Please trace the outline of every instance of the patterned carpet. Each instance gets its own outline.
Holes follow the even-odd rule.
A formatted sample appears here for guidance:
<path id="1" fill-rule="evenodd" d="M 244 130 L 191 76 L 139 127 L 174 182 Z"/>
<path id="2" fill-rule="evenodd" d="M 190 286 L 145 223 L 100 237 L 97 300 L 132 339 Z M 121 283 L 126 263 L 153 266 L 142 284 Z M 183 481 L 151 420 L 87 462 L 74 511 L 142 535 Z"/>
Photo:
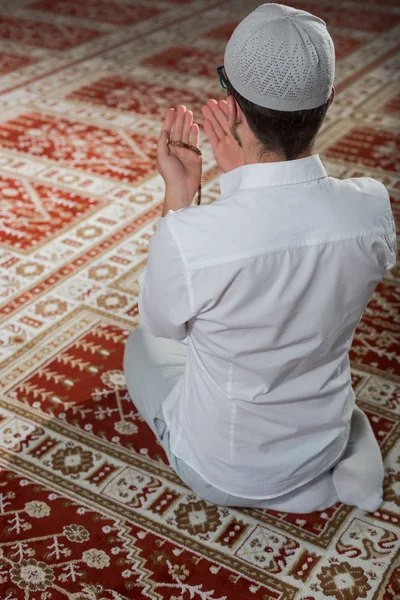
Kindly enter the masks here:
<path id="1" fill-rule="evenodd" d="M 259 2 L 235 0 L 0 0 L 0 199 L 1 205 L 0 294 L 2 321 L 0 332 L 0 600 L 318 600 L 395 600 L 400 598 L 400 450 L 398 441 L 400 402 L 399 345 L 400 270 L 392 272 L 376 292 L 357 331 L 351 354 L 355 390 L 380 442 L 387 470 L 384 506 L 373 515 L 339 505 L 323 513 L 304 516 L 255 510 L 227 510 L 208 505 L 189 491 L 167 466 L 165 456 L 127 395 L 121 370 L 125 339 L 138 323 L 138 280 L 163 195 L 163 185 L 155 170 L 156 138 L 167 106 L 183 102 L 198 112 L 205 99 L 222 95 L 214 68 L 222 63 L 223 48 L 236 23 Z M 367 175 L 381 179 L 389 188 L 397 218 L 400 204 L 398 121 L 400 108 L 399 67 L 399 14 L 396 0 L 327 0 L 293 3 L 326 19 L 337 46 L 337 97 L 317 143 L 330 175 L 341 177 Z M 209 202 L 217 197 L 219 172 L 204 141 L 205 199 Z"/>

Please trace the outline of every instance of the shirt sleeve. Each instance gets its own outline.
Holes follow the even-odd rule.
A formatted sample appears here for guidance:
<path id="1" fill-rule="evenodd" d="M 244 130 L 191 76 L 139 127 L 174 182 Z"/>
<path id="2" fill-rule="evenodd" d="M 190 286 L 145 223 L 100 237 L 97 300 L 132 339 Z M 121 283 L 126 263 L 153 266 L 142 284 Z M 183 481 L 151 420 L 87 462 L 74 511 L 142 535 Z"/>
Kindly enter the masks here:
<path id="1" fill-rule="evenodd" d="M 180 340 L 185 339 L 187 334 L 187 322 L 193 315 L 190 304 L 190 299 L 188 285 L 188 277 L 181 254 L 171 230 L 170 221 L 174 215 L 159 219 L 156 231 L 150 240 L 147 267 L 139 279 L 141 290 L 139 296 L 139 312 L 142 324 L 150 333 L 157 337 Z"/>

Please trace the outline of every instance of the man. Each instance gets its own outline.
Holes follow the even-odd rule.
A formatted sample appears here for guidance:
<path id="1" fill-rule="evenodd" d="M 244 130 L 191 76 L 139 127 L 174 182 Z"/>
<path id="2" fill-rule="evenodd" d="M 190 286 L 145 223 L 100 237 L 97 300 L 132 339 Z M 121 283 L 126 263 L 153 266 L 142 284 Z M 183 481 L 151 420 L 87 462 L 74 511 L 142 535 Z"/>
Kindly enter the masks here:
<path id="1" fill-rule="evenodd" d="M 200 178 L 200 159 L 194 151 L 169 142 L 179 142 L 198 147 L 199 131 L 191 112 L 182 106 L 168 112 L 159 141 L 158 168 L 166 183 L 164 210 L 151 243 L 139 301 L 142 326 L 128 338 L 124 365 L 128 388 L 134 403 L 163 446 L 173 467 L 184 482 L 206 500 L 221 505 L 259 507 L 301 513 L 324 509 L 339 501 L 374 512 L 381 504 L 383 472 L 381 455 L 366 416 L 355 405 L 348 354 L 356 326 L 378 282 L 395 262 L 395 233 L 387 191 L 382 184 L 370 178 L 339 180 L 328 176 L 318 156 L 312 154 L 314 139 L 334 96 L 334 46 L 323 21 L 305 12 L 277 4 L 266 4 L 255 10 L 236 28 L 226 48 L 224 69 L 218 69 L 227 94 L 226 102 L 211 101 L 204 107 L 205 129 L 222 171 L 221 196 L 213 205 L 196 207 L 194 201 Z"/>

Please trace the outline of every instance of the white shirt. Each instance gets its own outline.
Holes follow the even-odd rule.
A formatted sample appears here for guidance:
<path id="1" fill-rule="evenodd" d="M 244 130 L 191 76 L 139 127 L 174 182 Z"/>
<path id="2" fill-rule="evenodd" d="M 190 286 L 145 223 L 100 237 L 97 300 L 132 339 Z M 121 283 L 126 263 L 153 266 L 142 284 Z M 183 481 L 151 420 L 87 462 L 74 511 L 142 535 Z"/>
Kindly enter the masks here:
<path id="1" fill-rule="evenodd" d="M 349 352 L 356 326 L 377 284 L 395 262 L 395 229 L 386 187 L 371 178 L 339 180 L 328 176 L 318 156 L 291 161 L 245 165 L 221 176 L 221 197 L 211 205 L 184 209 L 161 218 L 150 243 L 149 258 L 139 302 L 142 324 L 156 336 L 188 341 L 188 353 L 183 380 L 164 403 L 164 414 L 170 433 L 171 450 L 211 484 L 227 493 L 247 498 L 264 499 L 279 496 L 315 478 L 338 460 L 348 442 L 349 424 L 355 401 L 350 379 Z"/>

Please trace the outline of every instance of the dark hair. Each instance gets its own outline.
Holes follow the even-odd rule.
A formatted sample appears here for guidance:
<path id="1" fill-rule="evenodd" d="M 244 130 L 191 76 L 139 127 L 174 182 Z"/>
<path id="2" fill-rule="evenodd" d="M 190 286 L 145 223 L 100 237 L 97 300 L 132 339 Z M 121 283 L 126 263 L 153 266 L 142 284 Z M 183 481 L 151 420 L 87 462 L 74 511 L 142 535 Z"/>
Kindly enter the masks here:
<path id="1" fill-rule="evenodd" d="M 286 111 L 274 110 L 259 106 L 246 99 L 234 89 L 227 79 L 226 83 L 228 95 L 233 96 L 244 114 L 250 128 L 260 143 L 261 155 L 270 152 L 277 152 L 282 155 L 288 160 L 293 160 L 306 151 L 311 150 L 317 133 L 325 117 L 330 102 L 313 109 L 296 111 Z"/>

